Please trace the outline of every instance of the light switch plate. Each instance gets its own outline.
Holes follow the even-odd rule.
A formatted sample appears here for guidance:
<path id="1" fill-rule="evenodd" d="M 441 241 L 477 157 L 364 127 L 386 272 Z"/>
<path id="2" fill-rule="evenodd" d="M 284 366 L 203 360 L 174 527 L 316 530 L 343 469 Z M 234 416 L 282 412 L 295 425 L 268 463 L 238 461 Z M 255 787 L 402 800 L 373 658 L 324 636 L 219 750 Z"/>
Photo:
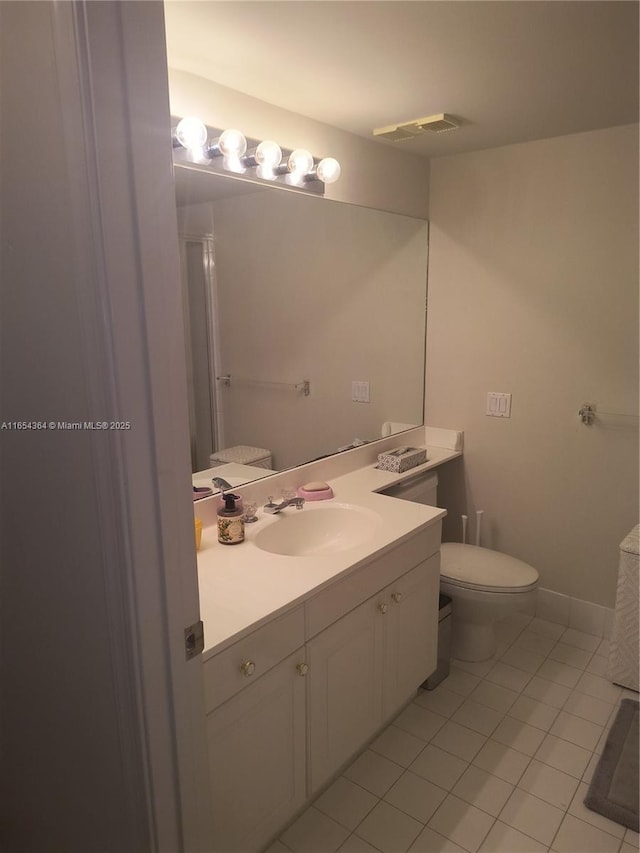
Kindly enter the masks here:
<path id="1" fill-rule="evenodd" d="M 370 403 L 370 384 L 368 381 L 360 380 L 352 381 L 352 401 L 355 402 Z"/>
<path id="2" fill-rule="evenodd" d="M 486 415 L 493 417 L 510 418 L 511 414 L 511 393 L 501 392 L 487 392 Z"/>

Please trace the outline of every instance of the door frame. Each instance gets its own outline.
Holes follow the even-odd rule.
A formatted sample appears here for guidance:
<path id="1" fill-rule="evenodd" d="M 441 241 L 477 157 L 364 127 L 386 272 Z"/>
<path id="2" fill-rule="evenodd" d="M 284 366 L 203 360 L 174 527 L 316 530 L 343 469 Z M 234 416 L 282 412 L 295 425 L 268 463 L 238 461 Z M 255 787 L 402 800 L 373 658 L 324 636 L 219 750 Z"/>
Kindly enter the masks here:
<path id="1" fill-rule="evenodd" d="M 203 277 L 205 284 L 205 295 L 207 338 L 207 350 L 212 433 L 213 450 L 218 450 L 225 447 L 224 412 L 224 398 L 217 380 L 222 366 L 221 332 L 219 322 L 219 295 L 215 261 L 215 246 L 213 234 L 179 231 L 179 239 L 181 270 L 181 280 L 183 292 L 183 305 L 188 300 L 188 272 L 186 243 L 199 243 L 202 248 Z M 191 352 L 190 342 L 187 340 L 187 350 Z"/>
<path id="2" fill-rule="evenodd" d="M 111 410 L 135 425 L 103 455 L 105 510 L 99 521 L 105 538 L 119 540 L 123 566 L 105 578 L 106 596 L 113 601 L 120 620 L 109 637 L 116 674 L 126 688 L 118 721 L 125 742 L 138 742 L 136 776 L 146 808 L 151 850 L 195 853 L 211 850 L 210 795 L 206 755 L 202 657 L 185 660 L 185 628 L 200 620 L 189 457 L 184 331 L 179 280 L 179 252 L 170 136 L 171 132 L 163 4 L 160 0 L 140 2 L 82 2 L 51 4 L 58 77 L 67 132 L 65 144 L 72 181 L 72 209 L 79 261 L 92 273 L 97 303 L 80 310 L 88 352 L 101 346 L 101 359 L 95 359 L 93 388 L 110 403 Z"/>

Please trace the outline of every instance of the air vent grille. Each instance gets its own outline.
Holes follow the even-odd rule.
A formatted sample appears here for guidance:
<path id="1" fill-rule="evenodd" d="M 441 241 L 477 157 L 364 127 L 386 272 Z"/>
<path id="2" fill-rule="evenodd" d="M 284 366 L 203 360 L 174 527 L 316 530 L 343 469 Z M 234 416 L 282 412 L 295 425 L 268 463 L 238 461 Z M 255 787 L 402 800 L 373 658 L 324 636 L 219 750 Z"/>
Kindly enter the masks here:
<path id="1" fill-rule="evenodd" d="M 410 121 L 373 130 L 373 135 L 382 138 L 392 141 L 405 141 L 426 133 L 440 133 L 456 129 L 460 126 L 452 116 L 445 114 L 438 114 L 436 115 L 415 119 Z"/>

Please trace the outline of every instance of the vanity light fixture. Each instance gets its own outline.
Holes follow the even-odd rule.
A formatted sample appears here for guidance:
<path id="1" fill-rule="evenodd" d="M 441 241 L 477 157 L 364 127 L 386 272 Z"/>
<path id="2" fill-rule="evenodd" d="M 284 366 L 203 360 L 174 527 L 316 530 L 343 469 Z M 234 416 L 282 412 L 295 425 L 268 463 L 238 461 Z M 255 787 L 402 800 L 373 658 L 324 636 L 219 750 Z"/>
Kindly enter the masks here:
<path id="1" fill-rule="evenodd" d="M 229 157 L 242 157 L 245 153 L 247 149 L 247 141 L 244 135 L 241 131 L 234 129 L 226 129 L 218 137 L 208 141 L 206 148 L 206 157 L 213 158 L 218 156 Z"/>
<path id="2" fill-rule="evenodd" d="M 280 167 L 281 173 L 289 172 L 293 183 L 300 180 L 305 182 L 320 181 L 325 184 L 334 183 L 340 176 L 341 168 L 339 162 L 334 158 L 323 158 L 317 164 L 310 152 L 305 149 L 296 149 L 290 155 L 285 166 Z"/>
<path id="3" fill-rule="evenodd" d="M 314 159 L 312 154 L 306 149 L 299 148 L 292 151 L 287 160 L 287 169 L 294 179 L 304 178 L 307 174 L 311 173 L 314 168 Z"/>
<path id="4" fill-rule="evenodd" d="M 315 163 L 312 153 L 305 149 L 299 148 L 292 151 L 287 158 L 285 162 L 280 164 L 275 171 L 276 174 L 283 177 L 283 179 L 287 184 L 295 186 L 303 186 L 305 181 L 317 181 L 315 174 Z"/>
<path id="5" fill-rule="evenodd" d="M 276 142 L 269 140 L 248 140 L 240 130 L 232 129 L 211 131 L 203 122 L 193 116 L 178 121 L 173 134 L 174 159 L 178 162 L 197 168 L 206 168 L 219 173 L 233 173 L 244 176 L 250 180 L 267 181 L 272 184 L 285 184 L 300 190 L 323 195 L 325 184 L 336 182 L 340 175 L 340 164 L 332 157 L 316 160 L 308 150 L 300 148 L 284 152 Z"/>
<path id="6" fill-rule="evenodd" d="M 245 167 L 256 167 L 256 173 L 258 177 L 271 180 L 275 177 L 276 169 L 280 166 L 282 159 L 282 150 L 278 144 L 269 140 L 264 140 L 258 144 L 256 148 L 249 154 L 241 158 L 241 164 Z"/>
<path id="7" fill-rule="evenodd" d="M 339 179 L 341 172 L 341 168 L 339 162 L 334 158 L 329 157 L 321 160 L 310 174 L 305 176 L 305 180 L 311 180 L 316 179 L 321 181 L 326 184 L 335 182 Z"/>
<path id="8" fill-rule="evenodd" d="M 179 122 L 176 127 L 173 136 L 173 147 L 182 147 L 188 150 L 196 152 L 205 147 L 208 137 L 208 131 L 206 125 L 199 119 L 195 117 L 186 117 Z"/>

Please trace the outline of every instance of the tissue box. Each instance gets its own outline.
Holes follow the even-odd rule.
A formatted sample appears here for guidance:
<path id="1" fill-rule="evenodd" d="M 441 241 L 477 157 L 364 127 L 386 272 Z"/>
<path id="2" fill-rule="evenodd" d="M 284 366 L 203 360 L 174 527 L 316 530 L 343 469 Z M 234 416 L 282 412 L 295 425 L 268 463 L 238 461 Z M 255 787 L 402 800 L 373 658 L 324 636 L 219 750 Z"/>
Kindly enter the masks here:
<path id="1" fill-rule="evenodd" d="M 378 455 L 378 468 L 384 470 L 400 473 L 418 466 L 426 461 L 426 448 L 402 447 L 396 449 L 384 452 Z"/>

